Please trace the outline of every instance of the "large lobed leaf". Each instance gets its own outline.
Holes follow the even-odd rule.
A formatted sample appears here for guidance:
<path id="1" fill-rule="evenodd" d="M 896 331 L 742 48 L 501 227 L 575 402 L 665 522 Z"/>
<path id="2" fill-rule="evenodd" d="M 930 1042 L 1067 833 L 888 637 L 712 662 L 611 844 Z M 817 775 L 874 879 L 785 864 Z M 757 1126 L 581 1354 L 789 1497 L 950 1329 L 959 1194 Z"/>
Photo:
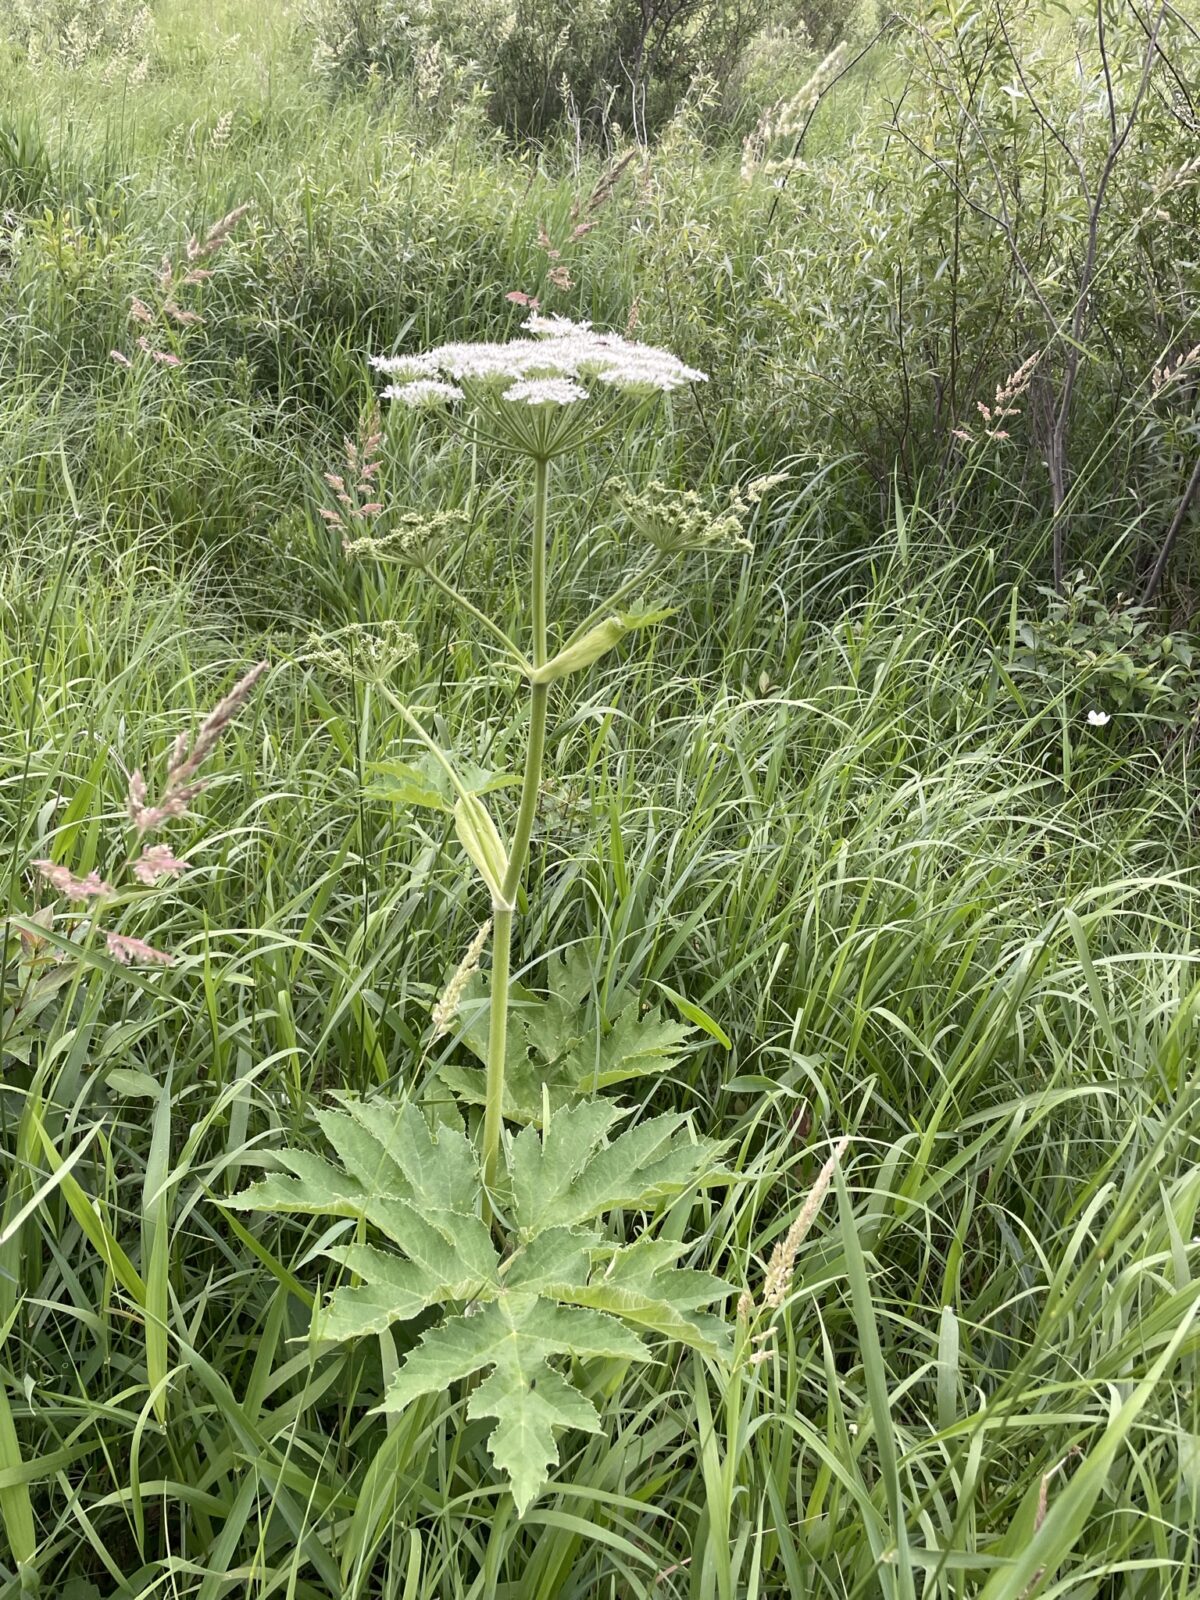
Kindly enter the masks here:
<path id="1" fill-rule="evenodd" d="M 649 1211 L 698 1184 L 722 1179 L 713 1143 L 693 1139 L 682 1115 L 659 1116 L 617 1133 L 624 1112 L 609 1102 L 584 1101 L 553 1114 L 543 1131 L 526 1126 L 509 1146 L 504 1201 L 515 1225 L 509 1248 L 502 1253 L 480 1215 L 481 1181 L 475 1149 L 457 1127 L 432 1127 L 417 1107 L 348 1100 L 317 1118 L 341 1165 L 297 1151 L 277 1153 L 288 1175 L 273 1174 L 226 1203 L 239 1208 L 354 1218 L 371 1241 L 327 1245 L 327 1252 L 359 1281 L 336 1290 L 314 1318 L 314 1338 L 333 1342 L 378 1333 L 441 1306 L 448 1312 L 409 1351 L 386 1393 L 382 1409 L 399 1412 L 417 1399 L 483 1373 L 468 1401 L 468 1417 L 496 1419 L 488 1442 L 496 1467 L 508 1477 L 519 1513 L 537 1497 L 557 1459 L 556 1432 L 569 1427 L 596 1432 L 600 1423 L 592 1404 L 552 1362 L 598 1358 L 648 1360 L 642 1332 L 665 1336 L 719 1357 L 729 1340 L 724 1321 L 707 1309 L 731 1293 L 721 1279 L 676 1265 L 687 1246 L 644 1233 L 631 1245 L 609 1236 L 602 1226 L 614 1211 Z"/>
<path id="2" fill-rule="evenodd" d="M 489 1443 L 495 1465 L 509 1476 L 518 1512 L 522 1513 L 547 1481 L 549 1467 L 558 1461 L 553 1430 L 570 1426 L 598 1432 L 599 1419 L 592 1404 L 548 1363 L 550 1357 L 642 1359 L 648 1354 L 641 1340 L 614 1318 L 594 1310 L 560 1306 L 534 1290 L 504 1290 L 495 1301 L 453 1318 L 424 1336 L 393 1380 L 383 1405 L 386 1411 L 400 1411 L 419 1396 L 441 1393 L 458 1381 L 490 1368 L 487 1378 L 471 1393 L 469 1416 L 497 1418 Z"/>
<path id="3" fill-rule="evenodd" d="M 506 1057 L 504 1114 L 509 1120 L 524 1124 L 540 1124 L 547 1101 L 552 1111 L 600 1090 L 647 1076 L 663 1076 L 674 1068 L 682 1048 L 695 1029 L 665 1017 L 657 1007 L 642 1014 L 635 1000 L 622 1009 L 609 1026 L 584 1024 L 580 1015 L 591 988 L 591 969 L 583 952 L 573 950 L 564 958 L 552 957 L 548 963 L 547 994 L 543 997 L 518 988 L 510 1015 Z M 486 1075 L 484 1069 L 450 1062 L 441 1068 L 440 1077 L 463 1103 L 481 1105 L 485 1102 Z M 486 1014 L 462 1031 L 463 1043 L 485 1066 L 489 1047 Z M 471 992 L 477 1000 L 487 994 L 480 979 Z"/>

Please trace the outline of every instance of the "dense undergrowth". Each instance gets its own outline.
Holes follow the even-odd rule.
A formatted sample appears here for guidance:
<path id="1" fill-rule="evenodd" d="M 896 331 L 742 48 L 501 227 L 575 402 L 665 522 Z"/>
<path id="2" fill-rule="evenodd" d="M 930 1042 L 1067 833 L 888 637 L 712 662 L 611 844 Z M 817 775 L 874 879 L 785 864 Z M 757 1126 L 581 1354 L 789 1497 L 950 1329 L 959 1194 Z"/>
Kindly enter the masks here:
<path id="1" fill-rule="evenodd" d="M 305 16 L 230 2 L 212 14 L 167 6 L 52 50 L 14 29 L 0 146 L 0 809 L 8 842 L 0 1100 L 0 1593 L 64 1596 L 458 1597 L 1188 1596 L 1199 1584 L 1198 1236 L 1195 718 L 1187 505 L 1147 610 L 1118 599 L 1146 588 L 1196 461 L 1196 192 L 1185 125 L 1197 93 L 1195 28 L 1181 12 L 1145 18 L 1170 54 L 1114 171 L 1082 340 L 1071 331 L 1088 219 L 1067 142 L 1095 180 L 1109 118 L 1089 90 L 1056 147 L 1029 108 L 1069 76 L 1072 22 L 1009 7 L 1031 92 L 1013 94 L 1002 29 L 938 5 L 908 19 L 817 101 L 848 55 L 802 98 L 815 59 L 779 52 L 793 79 L 699 88 L 629 164 L 611 127 L 514 144 L 471 73 L 332 73 Z M 414 751 L 395 697 L 437 706 L 429 729 L 483 780 L 518 759 L 526 714 L 512 674 L 430 586 L 402 570 L 343 560 L 328 470 L 373 416 L 368 354 L 516 333 L 526 313 L 508 294 L 669 347 L 711 376 L 559 469 L 554 498 L 555 614 L 578 622 L 629 560 L 618 490 L 660 478 L 717 499 L 763 473 L 783 473 L 755 519 L 753 556 L 693 557 L 664 592 L 673 613 L 553 698 L 514 975 L 537 994 L 560 957 L 583 963 L 580 1015 L 592 1030 L 653 1009 L 689 1029 L 667 1069 L 618 1092 L 634 1126 L 673 1110 L 723 1146 L 731 1181 L 674 1197 L 657 1223 L 683 1260 L 745 1290 L 732 1362 L 659 1340 L 652 1364 L 572 1362 L 601 1430 L 564 1432 L 550 1485 L 519 1518 L 463 1387 L 376 1413 L 410 1332 L 317 1348 L 308 1339 L 344 1222 L 250 1215 L 226 1206 L 278 1148 L 325 1149 L 315 1116 L 343 1093 L 445 1107 L 444 1065 L 468 1059 L 455 1029 L 431 1039 L 430 1012 L 489 908 L 444 815 L 389 803 L 376 764 Z M 396 408 L 384 415 L 380 503 L 470 516 L 453 577 L 475 604 L 515 625 L 525 603 L 529 484 L 500 453 Z M 188 869 L 112 904 L 107 926 L 172 954 L 170 968 L 116 960 L 31 864 L 113 873 L 134 769 L 161 780 L 172 744 L 260 657 L 270 668 L 222 733 L 209 787 L 170 837 Z M 985 186 L 994 134 L 1008 191 L 1041 198 L 1020 271 L 985 191 L 937 184 L 947 170 Z M 850 1141 L 777 1305 L 763 1280 L 834 1146 Z M 1120 108 L 1136 97 L 1147 36 L 1131 10 L 1103 17 Z M 398 619 L 417 655 L 374 679 L 345 643 Z M 1065 500 L 1056 519 L 1045 450 L 1076 344 Z M 758 113 L 789 95 L 817 104 L 798 159 Z M 1033 376 L 1000 428 L 977 411 L 1035 353 Z M 247 204 L 206 256 L 186 246 Z M 506 826 L 517 803 L 504 784 L 488 796 Z M 1053 592 L 1055 525 L 1067 581 Z"/>

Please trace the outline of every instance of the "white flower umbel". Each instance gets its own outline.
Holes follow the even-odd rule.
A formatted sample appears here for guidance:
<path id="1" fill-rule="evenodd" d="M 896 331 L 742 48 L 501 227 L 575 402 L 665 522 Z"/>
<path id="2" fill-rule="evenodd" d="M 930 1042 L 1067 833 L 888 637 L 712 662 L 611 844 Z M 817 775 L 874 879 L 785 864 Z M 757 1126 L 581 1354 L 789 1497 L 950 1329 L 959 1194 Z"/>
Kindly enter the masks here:
<path id="1" fill-rule="evenodd" d="M 328 633 L 313 632 L 309 635 L 307 660 L 318 663 L 342 679 L 381 682 L 391 677 L 398 668 L 417 654 L 417 641 L 398 622 L 388 619 L 376 625 L 351 624 Z"/>
<path id="2" fill-rule="evenodd" d="M 523 402 L 530 405 L 565 405 L 588 399 L 588 391 L 570 378 L 546 378 L 520 379 L 503 393 L 502 399 L 511 403 Z"/>
<path id="3" fill-rule="evenodd" d="M 396 400 L 415 408 L 441 405 L 464 398 L 464 391 L 456 385 L 439 380 L 418 378 L 405 383 L 388 385 L 383 391 L 383 398 Z"/>
<path id="4" fill-rule="evenodd" d="M 707 380 L 705 374 L 688 366 L 667 350 L 628 340 L 619 334 L 598 332 L 589 324 L 535 314 L 524 323 L 526 331 L 537 336 L 503 342 L 449 343 L 422 354 L 371 358 L 373 367 L 402 384 L 441 375 L 451 381 L 481 383 L 542 377 L 593 378 L 618 389 L 665 392 Z"/>
<path id="5" fill-rule="evenodd" d="M 695 491 L 672 489 L 655 479 L 640 494 L 627 491 L 621 496 L 623 508 L 636 531 L 661 554 L 670 556 L 695 551 L 751 552 L 753 547 L 744 535 L 744 526 L 750 507 L 736 492 L 730 496 L 727 509 L 723 511 L 709 507 Z"/>
<path id="6" fill-rule="evenodd" d="M 389 356 L 371 356 L 368 363 L 376 370 L 387 376 L 407 379 L 434 376 L 438 370 L 437 362 L 427 353 L 409 355 Z"/>
<path id="7" fill-rule="evenodd" d="M 588 422 L 576 410 L 578 403 L 606 392 L 641 399 L 668 393 L 708 379 L 665 349 L 639 343 L 562 317 L 533 314 L 523 326 L 527 335 L 502 343 L 449 343 L 422 354 L 372 358 L 372 366 L 394 380 L 383 395 L 417 407 L 464 396 L 485 414 L 502 441 L 535 458 L 551 459 L 602 431 L 605 421 L 597 417 Z M 535 413 L 522 423 L 513 407 L 523 401 Z"/>
<path id="8" fill-rule="evenodd" d="M 557 313 L 545 314 L 533 311 L 524 324 L 524 328 L 530 333 L 558 337 L 591 332 L 592 327 L 591 321 L 573 322 L 568 318 Z"/>

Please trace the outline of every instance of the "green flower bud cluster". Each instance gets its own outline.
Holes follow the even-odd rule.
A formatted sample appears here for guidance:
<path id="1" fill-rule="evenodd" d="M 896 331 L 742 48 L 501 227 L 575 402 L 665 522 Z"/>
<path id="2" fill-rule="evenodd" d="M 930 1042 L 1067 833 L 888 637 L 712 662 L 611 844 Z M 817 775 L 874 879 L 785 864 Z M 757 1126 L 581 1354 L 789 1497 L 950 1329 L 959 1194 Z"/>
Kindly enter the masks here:
<path id="1" fill-rule="evenodd" d="M 399 517 L 385 533 L 368 535 L 343 541 L 343 552 L 349 559 L 364 557 L 371 559 L 395 561 L 402 565 L 417 569 L 428 569 L 442 549 L 465 530 L 467 519 L 463 512 L 455 510 L 432 512 L 408 512 Z"/>
<path id="2" fill-rule="evenodd" d="M 307 659 L 311 664 L 320 665 L 337 677 L 349 680 L 383 681 L 417 654 L 417 640 L 397 622 L 389 619 L 374 625 L 351 624 L 329 633 L 314 633 L 309 636 Z"/>
<path id="3" fill-rule="evenodd" d="M 664 555 L 674 555 L 697 550 L 721 553 L 749 553 L 753 547 L 743 532 L 751 507 L 735 492 L 730 495 L 726 511 L 714 510 L 695 490 L 674 490 L 657 480 L 651 482 L 640 492 L 627 491 L 621 495 L 621 508 L 639 535 Z"/>

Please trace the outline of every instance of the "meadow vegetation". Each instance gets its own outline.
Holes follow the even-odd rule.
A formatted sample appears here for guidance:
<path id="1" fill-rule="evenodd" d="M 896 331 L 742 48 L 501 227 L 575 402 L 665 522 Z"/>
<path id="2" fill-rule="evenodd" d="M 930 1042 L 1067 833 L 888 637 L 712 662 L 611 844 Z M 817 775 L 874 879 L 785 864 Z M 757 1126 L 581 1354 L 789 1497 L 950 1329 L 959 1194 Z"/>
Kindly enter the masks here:
<path id="1" fill-rule="evenodd" d="M 14 2 L 0 20 L 0 871 L 0 1596 L 330 1600 L 761 1600 L 778 1597 L 1184 1600 L 1200 1587 L 1200 1147 L 1195 583 L 1200 449 L 1200 23 L 1185 4 L 925 1 L 894 15 L 817 0 L 802 4 L 328 0 Z M 554 379 L 591 393 L 507 404 L 464 363 L 372 369 L 459 342 L 523 339 L 583 322 L 671 357 L 631 357 L 610 393 L 588 353 Z M 386 383 L 459 383 L 447 409 L 383 398 Z"/>

